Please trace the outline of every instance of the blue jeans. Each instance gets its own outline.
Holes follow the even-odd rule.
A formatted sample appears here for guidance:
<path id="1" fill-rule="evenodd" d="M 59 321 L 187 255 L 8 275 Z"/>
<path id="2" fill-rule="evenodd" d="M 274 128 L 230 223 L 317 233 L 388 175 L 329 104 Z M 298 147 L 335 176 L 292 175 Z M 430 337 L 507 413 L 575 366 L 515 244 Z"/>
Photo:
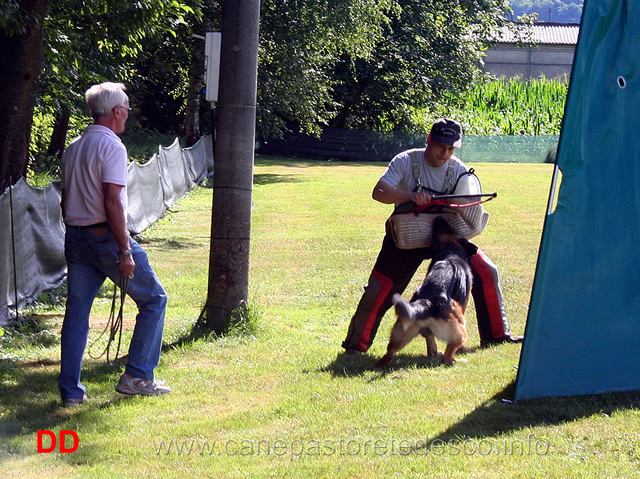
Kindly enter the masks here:
<path id="1" fill-rule="evenodd" d="M 93 302 L 106 278 L 116 281 L 117 265 L 119 258 L 119 249 L 110 231 L 96 236 L 93 229 L 67 226 L 65 241 L 65 254 L 68 270 L 68 294 L 61 336 L 61 366 L 58 384 L 61 392 L 62 399 L 79 399 L 84 396 L 86 389 L 80 382 L 82 361 L 88 338 L 90 313 Z M 138 308 L 135 326 L 129 349 L 128 361 L 125 367 L 125 372 L 133 377 L 154 380 L 154 370 L 158 364 L 162 345 L 162 338 L 167 300 L 167 295 L 150 265 L 146 253 L 136 241 L 132 239 L 130 241 L 135 263 L 134 278 L 129 279 L 127 293 L 134 301 Z"/>

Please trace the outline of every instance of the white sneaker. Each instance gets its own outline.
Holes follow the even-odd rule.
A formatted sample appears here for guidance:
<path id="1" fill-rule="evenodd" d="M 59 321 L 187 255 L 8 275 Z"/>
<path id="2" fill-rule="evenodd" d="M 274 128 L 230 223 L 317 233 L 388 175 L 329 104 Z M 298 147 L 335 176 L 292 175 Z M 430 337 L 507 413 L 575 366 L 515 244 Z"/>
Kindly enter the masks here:
<path id="1" fill-rule="evenodd" d="M 75 407 L 87 402 L 88 400 L 86 393 L 81 399 L 75 398 L 67 399 L 63 399 L 63 407 L 69 408 L 71 407 Z"/>
<path id="2" fill-rule="evenodd" d="M 135 395 L 143 395 L 147 396 L 167 394 L 172 391 L 169 387 L 164 385 L 164 381 L 159 381 L 136 378 L 124 373 L 121 377 L 118 384 L 115 388 L 116 391 L 124 394 Z"/>

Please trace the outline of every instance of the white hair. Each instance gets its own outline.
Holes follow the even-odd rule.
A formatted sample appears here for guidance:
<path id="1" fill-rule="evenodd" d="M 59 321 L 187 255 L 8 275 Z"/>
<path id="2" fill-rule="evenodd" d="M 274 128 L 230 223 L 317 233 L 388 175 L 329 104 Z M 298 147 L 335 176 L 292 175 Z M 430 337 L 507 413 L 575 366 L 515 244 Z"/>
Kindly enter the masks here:
<path id="1" fill-rule="evenodd" d="M 107 82 L 94 85 L 87 90 L 85 94 L 85 98 L 90 111 L 91 116 L 95 119 L 101 117 L 108 116 L 116 106 L 123 106 L 128 99 L 125 91 L 126 87 L 123 83 Z"/>

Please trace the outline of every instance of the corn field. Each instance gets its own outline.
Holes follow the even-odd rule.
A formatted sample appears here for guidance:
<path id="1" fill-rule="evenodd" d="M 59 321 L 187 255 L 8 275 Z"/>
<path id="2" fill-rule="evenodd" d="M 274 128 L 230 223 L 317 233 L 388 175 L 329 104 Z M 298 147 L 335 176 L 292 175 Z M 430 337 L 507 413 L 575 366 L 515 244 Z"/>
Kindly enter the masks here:
<path id="1" fill-rule="evenodd" d="M 544 135 L 559 134 L 563 117 L 566 97 L 568 89 L 568 78 L 556 79 L 547 79 L 543 77 L 538 79 L 524 80 L 519 78 L 484 80 L 477 82 L 467 91 L 461 95 L 444 97 L 443 104 L 427 114 L 426 125 L 441 116 L 447 116 L 457 120 L 462 124 L 464 133 L 479 135 Z"/>

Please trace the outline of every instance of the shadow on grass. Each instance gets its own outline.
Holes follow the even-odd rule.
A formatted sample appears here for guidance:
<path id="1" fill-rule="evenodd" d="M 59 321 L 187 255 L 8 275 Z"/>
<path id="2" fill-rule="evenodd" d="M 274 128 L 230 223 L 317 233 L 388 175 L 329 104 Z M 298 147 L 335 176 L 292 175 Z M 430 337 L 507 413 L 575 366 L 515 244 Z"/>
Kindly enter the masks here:
<path id="1" fill-rule="evenodd" d="M 179 348 L 190 345 L 199 340 L 215 341 L 218 337 L 216 333 L 199 324 L 201 316 L 196 323 L 188 332 L 174 340 L 172 343 L 163 343 L 161 352 L 166 353 Z"/>
<path id="2" fill-rule="evenodd" d="M 397 370 L 411 368 L 426 369 L 430 369 L 450 366 L 441 362 L 441 357 L 429 357 L 425 355 L 417 355 L 399 353 L 395 355 L 389 367 L 383 368 L 376 368 L 376 362 L 380 358 L 366 354 L 352 354 L 342 353 L 337 355 L 334 361 L 319 370 L 322 372 L 327 372 L 331 373 L 333 377 L 351 377 L 360 376 L 367 371 L 379 371 L 379 377 L 383 377 Z M 475 352 L 475 348 L 467 348 L 466 351 L 457 355 L 459 357 Z"/>
<path id="3" fill-rule="evenodd" d="M 611 415 L 617 411 L 637 408 L 640 404 L 640 391 L 607 393 L 598 395 L 559 397 L 548 397 L 517 401 L 512 400 L 515 393 L 515 379 L 501 391 L 477 407 L 460 421 L 434 437 L 425 447 L 429 448 L 436 441 L 442 443 L 458 443 L 467 439 L 479 439 L 493 437 L 499 437 L 524 428 L 547 426 L 555 426 L 595 415 Z"/>
<path id="4" fill-rule="evenodd" d="M 139 236 L 135 238 L 138 243 L 142 245 L 152 246 L 159 249 L 170 250 L 177 250 L 198 249 L 202 248 L 202 244 L 198 243 L 191 242 L 185 241 L 178 241 L 174 239 L 154 238 L 150 238 Z M 190 239 L 194 239 L 191 236 Z"/>
<path id="5" fill-rule="evenodd" d="M 232 317 L 227 324 L 219 325 L 221 329 L 217 329 L 212 325 L 207 325 L 205 318 L 207 308 L 203 308 L 198 318 L 190 329 L 172 342 L 163 344 L 162 351 L 166 352 L 188 346 L 194 343 L 202 340 L 210 342 L 229 340 L 234 340 L 255 339 L 255 335 L 260 333 L 260 314 L 250 306 L 247 308 L 238 308 L 231 313 Z"/>
<path id="6" fill-rule="evenodd" d="M 297 176 L 291 175 L 277 174 L 266 173 L 262 174 L 255 174 L 253 180 L 253 185 L 265 185 L 283 183 L 300 183 L 308 180 L 303 179 Z"/>
<path id="7" fill-rule="evenodd" d="M 0 451 L 2 451 L 2 440 L 32 434 L 40 430 L 54 430 L 73 417 L 81 421 L 83 416 L 91 415 L 93 423 L 100 421 L 103 416 L 93 414 L 97 410 L 101 410 L 131 399 L 133 397 L 117 393 L 114 389 L 128 359 L 126 355 L 120 357 L 110 365 L 103 357 L 96 361 L 84 361 L 82 368 L 82 382 L 91 386 L 91 390 L 103 392 L 92 397 L 88 390 L 89 403 L 75 408 L 64 408 L 59 396 L 58 381 L 60 363 L 59 359 L 29 360 L 14 359 L 11 354 L 0 355 Z M 163 352 L 188 344 L 203 338 L 211 338 L 211 332 L 194 327 L 190 332 L 172 344 L 163 344 Z M 28 342 L 34 346 L 42 340 L 39 335 L 33 332 L 25 336 Z M 88 344 L 86 354 L 91 352 Z M 0 463 L 5 455 L 0 454 Z M 104 390 L 112 393 L 105 395 Z M 127 343 L 123 348 L 129 348 Z"/>
<path id="8" fill-rule="evenodd" d="M 595 415 L 611 415 L 617 411 L 631 409 L 640 407 L 640 391 L 626 392 L 614 392 L 597 395 L 561 397 L 549 397 L 517 401 L 513 401 L 515 394 L 515 380 L 476 407 L 460 421 L 433 437 L 422 449 L 461 442 L 467 439 L 497 438 L 524 428 L 544 426 L 555 426 Z M 380 370 L 374 366 L 379 357 L 363 354 L 348 354 L 342 353 L 319 371 L 331 373 L 333 377 L 356 377 L 372 371 L 379 372 L 370 379 L 376 381 L 401 369 L 412 368 L 430 368 L 450 367 L 441 363 L 439 358 L 399 354 L 394 357 L 391 367 Z"/>
<path id="9" fill-rule="evenodd" d="M 87 404 L 72 408 L 64 408 L 59 395 L 58 380 L 60 360 L 24 360 L 14 359 L 9 354 L 0 356 L 0 452 L 3 451 L 2 442 L 16 437 L 29 435 L 41 430 L 55 430 L 73 417 L 74 421 L 81 422 L 84 416 L 91 415 L 91 422 L 100 428 L 100 421 L 107 420 L 108 415 L 96 415 L 94 411 L 105 409 L 131 399 L 135 396 L 123 395 L 115 391 L 115 387 L 128 359 L 127 355 L 121 356 L 110 364 L 102 357 L 97 361 L 84 361 L 82 368 L 82 381 L 94 391 L 103 391 L 95 396 L 88 391 L 89 400 Z M 204 338 L 210 339 L 213 333 L 194 327 L 190 332 L 173 343 L 163 345 L 163 351 L 168 351 Z M 0 453 L 0 463 L 7 456 Z M 104 390 L 112 393 L 105 395 Z"/>
<path id="10" fill-rule="evenodd" d="M 0 362 L 0 383 L 2 387 L 0 394 L 0 428 L 0 439 L 8 439 L 18 436 L 31 434 L 39 430 L 54 430 L 71 417 L 81 417 L 87 414 L 93 414 L 93 411 L 111 406 L 129 398 L 118 393 L 114 389 L 122 369 L 123 360 L 121 359 L 111 366 L 104 362 L 87 363 L 83 364 L 82 374 L 83 382 L 92 383 L 94 390 L 98 387 L 108 388 L 113 391 L 113 398 L 101 401 L 91 398 L 87 406 L 81 406 L 74 408 L 63 408 L 58 395 L 58 387 L 59 361 L 48 360 L 40 361 L 18 361 L 2 358 Z M 93 415 L 92 422 L 100 422 L 100 416 Z M 53 391 L 55 399 L 51 399 Z"/>
<path id="11" fill-rule="evenodd" d="M 277 166 L 297 168 L 324 167 L 334 167 L 337 165 L 342 165 L 352 167 L 364 167 L 379 166 L 385 169 L 388 163 L 388 159 L 377 161 L 362 161 L 340 160 L 317 158 L 314 159 L 307 156 L 303 158 L 299 157 L 264 154 L 257 154 L 255 160 L 256 166 Z"/>

